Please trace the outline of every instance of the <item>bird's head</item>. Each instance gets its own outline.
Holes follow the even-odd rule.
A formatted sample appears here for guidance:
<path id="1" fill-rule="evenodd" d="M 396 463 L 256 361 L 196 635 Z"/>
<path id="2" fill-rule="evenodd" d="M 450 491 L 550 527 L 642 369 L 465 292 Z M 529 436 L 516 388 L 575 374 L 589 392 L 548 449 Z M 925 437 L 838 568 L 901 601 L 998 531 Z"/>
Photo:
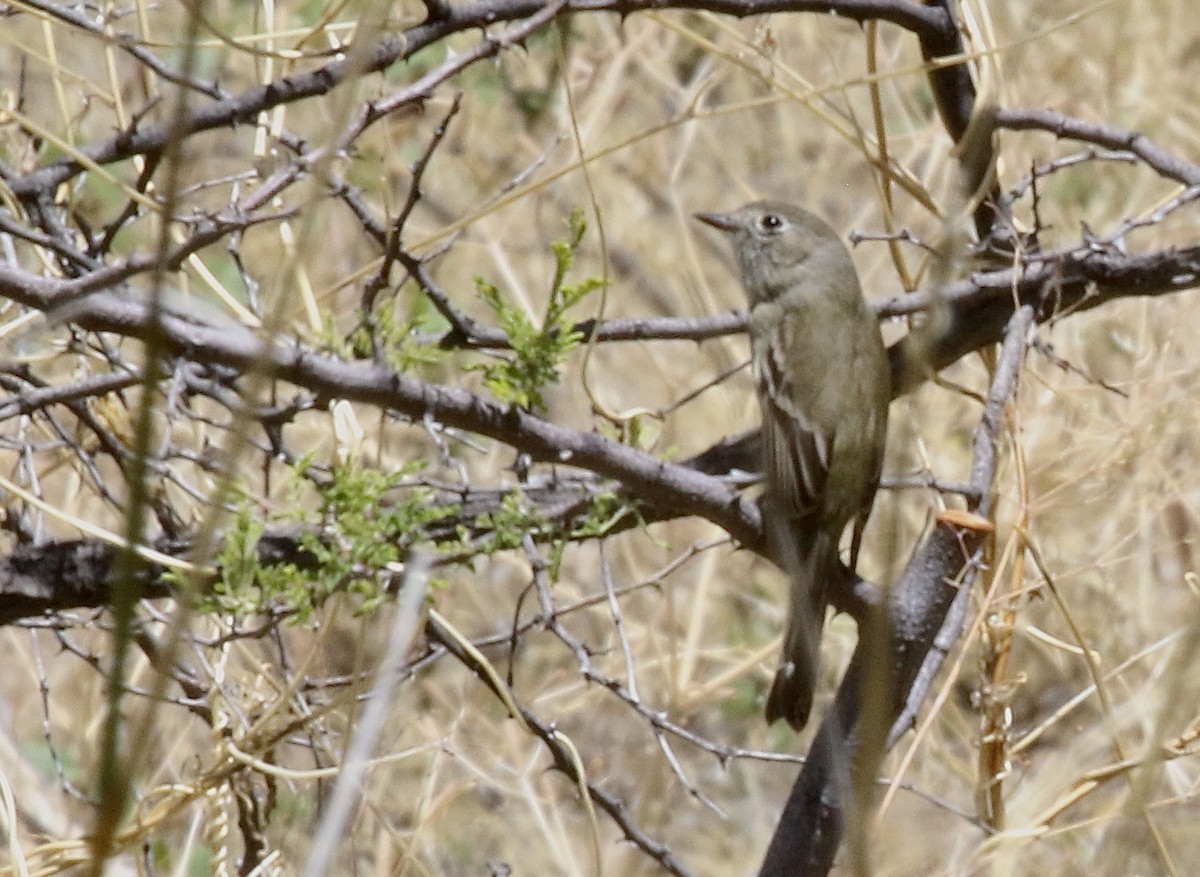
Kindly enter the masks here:
<path id="1" fill-rule="evenodd" d="M 748 204 L 731 213 L 696 213 L 697 219 L 730 235 L 751 305 L 772 300 L 794 288 L 810 286 L 812 278 L 839 274 L 854 267 L 849 254 L 837 233 L 824 221 L 805 209 L 781 202 L 761 201 Z"/>

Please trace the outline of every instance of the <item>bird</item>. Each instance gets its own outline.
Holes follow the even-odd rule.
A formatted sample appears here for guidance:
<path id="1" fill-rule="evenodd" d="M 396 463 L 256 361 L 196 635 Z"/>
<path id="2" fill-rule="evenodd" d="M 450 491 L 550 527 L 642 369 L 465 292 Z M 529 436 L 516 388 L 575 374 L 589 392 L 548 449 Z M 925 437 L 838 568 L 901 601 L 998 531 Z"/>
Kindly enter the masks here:
<path id="1" fill-rule="evenodd" d="M 782 718 L 797 731 L 803 729 L 811 713 L 816 685 L 820 643 L 831 582 L 845 575 L 839 556 L 839 543 L 848 524 L 853 524 L 848 569 L 855 571 L 863 532 L 878 488 L 883 462 L 891 387 L 887 355 L 877 319 L 865 300 L 851 255 L 835 230 L 813 212 L 785 202 L 756 201 L 729 213 L 697 213 L 696 218 L 730 236 L 748 301 L 753 370 L 762 417 L 762 461 L 766 484 L 762 511 L 769 552 L 790 580 L 788 620 L 780 660 L 764 709 L 768 724 Z"/>

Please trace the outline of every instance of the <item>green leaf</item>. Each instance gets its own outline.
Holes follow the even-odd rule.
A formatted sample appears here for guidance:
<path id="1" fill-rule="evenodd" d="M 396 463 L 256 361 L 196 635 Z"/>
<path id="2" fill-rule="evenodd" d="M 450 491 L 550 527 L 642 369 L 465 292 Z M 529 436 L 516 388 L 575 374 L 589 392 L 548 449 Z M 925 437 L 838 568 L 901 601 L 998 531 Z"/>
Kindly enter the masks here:
<path id="1" fill-rule="evenodd" d="M 476 292 L 494 314 L 511 347 L 511 355 L 478 367 L 483 373 L 485 386 L 499 400 L 512 403 L 528 410 L 544 410 L 543 388 L 558 381 L 560 367 L 574 349 L 580 345 L 583 336 L 567 318 L 568 312 L 590 294 L 606 285 L 600 278 L 586 278 L 576 283 L 566 283 L 586 230 L 582 212 L 576 208 L 568 219 L 568 237 L 550 244 L 555 266 L 545 314 L 540 327 L 535 326 L 526 313 L 504 297 L 494 284 L 481 277 L 475 277 Z"/>

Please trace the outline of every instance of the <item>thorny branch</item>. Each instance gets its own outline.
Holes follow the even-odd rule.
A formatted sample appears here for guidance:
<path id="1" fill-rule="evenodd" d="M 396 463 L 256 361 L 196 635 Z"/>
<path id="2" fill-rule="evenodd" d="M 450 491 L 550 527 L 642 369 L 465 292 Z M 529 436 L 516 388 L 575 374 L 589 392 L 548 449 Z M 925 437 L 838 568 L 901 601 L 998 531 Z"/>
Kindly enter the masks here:
<path id="1" fill-rule="evenodd" d="M 554 768 L 566 776 L 571 783 L 581 782 L 579 773 L 583 762 L 564 741 L 563 735 L 552 726 L 541 719 L 527 706 L 514 698 L 511 692 L 499 690 L 495 679 L 473 654 L 464 648 L 460 641 L 432 617 L 426 625 L 427 636 L 471 670 L 501 701 L 514 703 L 518 711 L 517 717 L 529 731 L 541 740 L 552 759 Z M 593 780 L 582 778 L 589 796 L 622 830 L 627 840 L 642 850 L 668 873 L 684 877 L 690 873 L 677 860 L 669 847 L 652 839 L 628 817 L 625 803 Z"/>

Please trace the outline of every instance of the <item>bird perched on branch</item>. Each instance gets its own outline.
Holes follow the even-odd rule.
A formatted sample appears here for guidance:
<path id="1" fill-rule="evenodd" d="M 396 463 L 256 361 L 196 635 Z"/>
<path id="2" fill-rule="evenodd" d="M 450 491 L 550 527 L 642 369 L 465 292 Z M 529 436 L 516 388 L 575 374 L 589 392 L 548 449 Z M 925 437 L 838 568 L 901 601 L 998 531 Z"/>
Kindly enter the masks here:
<path id="1" fill-rule="evenodd" d="M 753 202 L 730 214 L 698 213 L 698 219 L 730 235 L 749 302 L 754 371 L 761 409 L 766 490 L 764 517 L 771 554 L 790 579 L 789 619 L 780 662 L 765 708 L 768 723 L 782 718 L 799 731 L 811 711 L 829 583 L 844 574 L 839 558 L 839 542 L 847 524 L 854 522 L 848 567 L 854 571 L 863 530 L 878 486 L 885 444 L 890 381 L 887 357 L 877 321 L 864 300 L 851 256 L 834 229 L 813 214 L 792 204 Z"/>

